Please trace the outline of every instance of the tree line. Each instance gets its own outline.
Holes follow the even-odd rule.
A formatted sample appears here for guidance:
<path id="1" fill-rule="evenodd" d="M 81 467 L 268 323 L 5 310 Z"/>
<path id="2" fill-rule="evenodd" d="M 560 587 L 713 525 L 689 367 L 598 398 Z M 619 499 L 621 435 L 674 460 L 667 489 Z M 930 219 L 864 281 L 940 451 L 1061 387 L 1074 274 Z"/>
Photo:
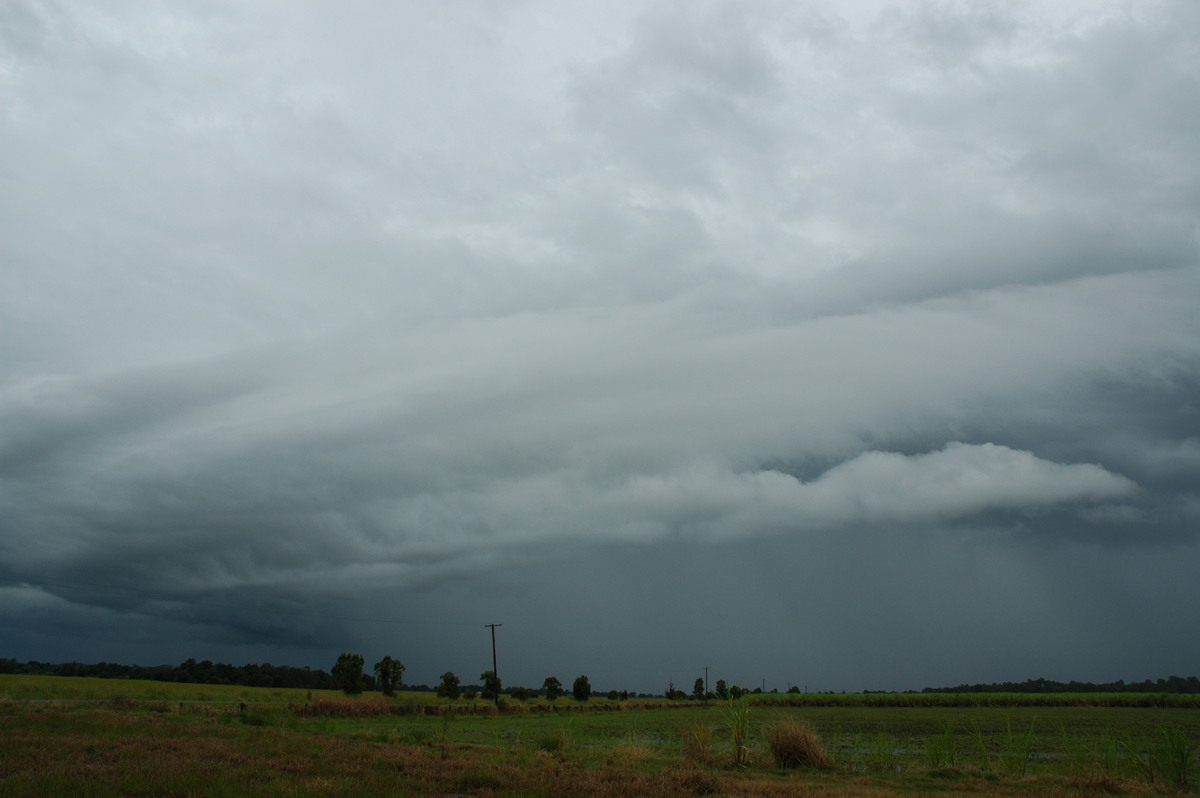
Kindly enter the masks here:
<path id="1" fill-rule="evenodd" d="M 378 690 L 389 696 L 402 684 L 407 690 L 433 692 L 443 697 L 493 700 L 503 693 L 519 701 L 541 696 L 552 702 L 567 694 L 567 689 L 557 677 L 547 676 L 540 689 L 517 686 L 504 691 L 498 678 L 489 670 L 480 674 L 480 684 L 464 684 L 454 672 L 445 672 L 436 686 L 403 684 L 404 664 L 388 655 L 374 665 L 371 673 L 364 672 L 365 661 L 360 654 L 342 654 L 329 673 L 323 670 L 266 663 L 235 665 L 190 659 L 177 665 L 138 666 L 106 662 L 87 664 L 75 662 L 53 663 L 0 658 L 0 674 L 52 675 L 276 688 L 340 689 L 351 694 Z M 1041 678 L 1022 681 L 923 688 L 924 693 L 1151 693 L 1200 694 L 1200 678 L 1171 676 L 1166 679 L 1096 683 L 1075 681 L 1063 682 Z M 761 688 L 746 689 L 717 679 L 714 691 L 707 690 L 703 678 L 697 678 L 690 694 L 670 684 L 662 695 L 673 700 L 736 699 L 743 695 L 762 693 Z M 579 701 L 588 701 L 594 693 L 587 675 L 578 676 L 570 686 L 570 696 Z M 622 700 L 632 696 L 628 691 L 611 690 L 605 694 L 609 699 Z M 799 687 L 791 686 L 788 693 L 800 693 Z M 648 697 L 644 692 L 635 696 Z"/>
<path id="2" fill-rule="evenodd" d="M 481 685 L 463 687 L 460 677 L 451 671 L 444 672 L 435 690 L 438 696 L 452 700 L 460 698 L 473 699 L 477 696 L 485 700 L 498 700 L 503 691 L 501 680 L 493 670 L 486 670 L 480 674 Z M 336 686 L 348 695 L 361 694 L 367 688 L 368 676 L 364 671 L 365 659 L 361 654 L 341 653 L 330 672 Z M 372 666 L 377 687 L 386 696 L 394 696 L 396 688 L 402 686 L 405 667 L 400 660 L 387 656 Z M 579 675 L 572 684 L 572 697 L 578 701 L 588 701 L 593 692 L 587 675 Z M 558 677 L 550 676 L 543 681 L 541 693 L 548 701 L 557 700 L 565 691 Z M 538 695 L 538 691 L 525 687 L 514 687 L 507 693 L 516 700 L 528 700 Z M 628 698 L 628 693 L 609 692 L 609 698 Z"/>
<path id="3" fill-rule="evenodd" d="M 930 693 L 1125 693 L 1161 693 L 1200 694 L 1200 679 L 1194 676 L 1180 677 L 1172 675 L 1166 679 L 1148 680 L 1128 683 L 1122 680 L 1098 684 L 1078 681 L 1062 682 L 1040 678 L 1027 680 L 1023 682 L 1005 682 L 985 684 L 959 685 L 955 687 L 924 688 L 923 692 Z"/>
<path id="4" fill-rule="evenodd" d="M 138 666 L 104 662 L 89 664 L 74 662 L 55 664 L 35 661 L 19 662 L 14 659 L 0 658 L 0 673 L 11 674 L 44 675 L 146 680 L 170 682 L 281 688 L 324 689 L 336 689 L 337 685 L 330 674 L 322 670 L 264 663 L 238 666 L 206 660 L 198 662 L 193 658 L 177 665 Z"/>

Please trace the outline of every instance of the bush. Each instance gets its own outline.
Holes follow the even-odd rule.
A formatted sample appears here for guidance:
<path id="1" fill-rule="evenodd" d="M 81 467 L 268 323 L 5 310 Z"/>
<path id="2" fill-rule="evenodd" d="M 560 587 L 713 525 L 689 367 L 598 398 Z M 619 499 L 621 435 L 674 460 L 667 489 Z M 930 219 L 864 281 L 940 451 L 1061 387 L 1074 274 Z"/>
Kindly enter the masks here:
<path id="1" fill-rule="evenodd" d="M 832 761 L 812 727 L 808 724 L 789 718 L 775 723 L 766 729 L 767 743 L 776 766 L 780 768 L 832 768 Z"/>

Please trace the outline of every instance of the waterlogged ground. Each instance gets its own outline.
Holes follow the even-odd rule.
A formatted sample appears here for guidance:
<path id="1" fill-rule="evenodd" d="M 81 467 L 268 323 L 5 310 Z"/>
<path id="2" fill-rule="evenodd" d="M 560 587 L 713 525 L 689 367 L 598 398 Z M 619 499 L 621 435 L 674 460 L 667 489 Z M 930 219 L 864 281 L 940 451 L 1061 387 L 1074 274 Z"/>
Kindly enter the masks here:
<path id="1" fill-rule="evenodd" d="M 502 713 L 486 705 L 459 702 L 457 713 L 404 695 L 389 704 L 370 697 L 351 701 L 333 694 L 125 683 L 126 693 L 86 694 L 88 690 L 114 690 L 122 685 L 84 685 L 85 680 L 61 679 L 33 688 L 0 678 L 0 796 L 87 795 L 273 796 L 286 795 L 672 796 L 677 795 L 1142 795 L 1195 787 L 1200 710 L 1093 706 L 984 707 L 749 706 L 749 767 L 734 769 L 729 714 L 724 706 L 671 707 L 660 701 L 614 705 L 603 698 L 584 707 L 561 699 L 552 710 L 515 704 Z M 816 730 L 835 763 L 832 770 L 785 771 L 774 768 L 764 731 L 784 717 L 800 718 Z M 1184 782 L 1163 763 L 1172 739 L 1183 742 Z"/>

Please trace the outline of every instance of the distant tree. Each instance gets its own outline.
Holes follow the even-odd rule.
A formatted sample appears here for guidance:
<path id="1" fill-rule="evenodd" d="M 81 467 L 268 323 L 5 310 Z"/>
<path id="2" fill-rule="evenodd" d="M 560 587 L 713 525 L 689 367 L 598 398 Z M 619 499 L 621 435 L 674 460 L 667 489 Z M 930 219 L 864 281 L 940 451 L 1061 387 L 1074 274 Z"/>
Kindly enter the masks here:
<path id="1" fill-rule="evenodd" d="M 792 694 L 799 694 L 801 691 L 799 685 L 792 685 L 788 687 L 787 693 Z"/>
<path id="2" fill-rule="evenodd" d="M 373 666 L 379 688 L 385 696 L 395 696 L 395 688 L 403 684 L 402 680 L 405 667 L 401 661 L 386 656 Z"/>
<path id="3" fill-rule="evenodd" d="M 448 671 L 441 676 L 441 682 L 438 686 L 436 692 L 439 697 L 451 699 L 457 699 L 460 694 L 460 679 L 452 672 Z"/>
<path id="4" fill-rule="evenodd" d="M 536 692 L 528 687 L 521 686 L 510 689 L 510 694 L 513 699 L 524 702 L 527 701 L 536 696 Z"/>
<path id="5" fill-rule="evenodd" d="M 737 685 L 729 686 L 729 697 L 735 700 L 739 699 L 749 691 Z"/>
<path id="6" fill-rule="evenodd" d="M 703 678 L 697 678 L 694 683 L 692 697 L 698 700 L 705 698 L 705 687 Z"/>
<path id="7" fill-rule="evenodd" d="M 480 675 L 483 685 L 480 694 L 483 699 L 490 700 L 497 700 L 501 691 L 501 683 L 495 671 L 487 670 Z"/>
<path id="8" fill-rule="evenodd" d="M 724 700 L 729 698 L 729 690 L 725 680 L 722 679 L 717 681 L 715 691 L 717 698 Z"/>
<path id="9" fill-rule="evenodd" d="M 545 696 L 548 701 L 554 701 L 563 694 L 563 688 L 561 682 L 555 676 L 548 676 L 544 681 L 542 689 Z"/>
<path id="10" fill-rule="evenodd" d="M 574 680 L 573 687 L 573 696 L 575 700 L 583 702 L 589 700 L 591 695 L 591 687 L 588 679 L 586 675 L 581 675 Z"/>
<path id="11" fill-rule="evenodd" d="M 620 700 L 620 695 L 619 691 L 613 689 L 607 692 L 607 699 L 614 701 Z"/>
<path id="12" fill-rule="evenodd" d="M 364 684 L 364 674 L 362 674 L 362 665 L 364 661 L 361 654 L 340 654 L 330 672 L 336 685 L 348 696 L 354 696 L 359 695 Z"/>
<path id="13" fill-rule="evenodd" d="M 353 695 L 362 694 L 364 687 L 364 678 L 363 669 L 365 660 L 362 655 L 356 654 L 342 653 L 331 670 L 331 674 L 337 685 L 346 695 Z"/>
<path id="14" fill-rule="evenodd" d="M 669 682 L 668 688 L 665 694 L 666 699 L 675 701 L 687 699 L 687 694 L 682 691 L 675 688 L 673 682 Z"/>

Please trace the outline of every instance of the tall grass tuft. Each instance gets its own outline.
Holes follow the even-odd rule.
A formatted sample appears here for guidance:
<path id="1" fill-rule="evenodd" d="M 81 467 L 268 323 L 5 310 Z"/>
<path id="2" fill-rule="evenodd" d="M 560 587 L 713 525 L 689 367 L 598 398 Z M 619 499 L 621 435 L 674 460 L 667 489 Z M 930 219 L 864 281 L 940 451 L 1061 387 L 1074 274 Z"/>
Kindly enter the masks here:
<path id="1" fill-rule="evenodd" d="M 952 721 L 948 722 L 944 731 L 939 735 L 929 738 L 926 742 L 925 752 L 926 756 L 926 770 L 935 771 L 945 769 L 954 769 L 957 765 L 957 745 Z"/>
<path id="2" fill-rule="evenodd" d="M 894 773 L 898 768 L 898 761 L 896 756 L 894 739 L 887 732 L 879 731 L 875 738 L 875 749 L 873 763 L 876 770 L 885 773 Z"/>
<path id="3" fill-rule="evenodd" d="M 735 767 L 746 768 L 751 764 L 748 744 L 750 727 L 750 703 L 745 697 L 727 701 L 723 708 L 728 724 L 730 739 L 733 749 L 733 763 Z"/>
<path id="4" fill-rule="evenodd" d="M 1004 770 L 1011 775 L 1024 776 L 1032 753 L 1036 720 L 1031 721 L 1028 729 L 1025 733 L 1014 732 L 1011 717 L 1006 723 L 1006 731 L 1003 741 L 1003 747 L 1000 758 Z"/>
<path id="5" fill-rule="evenodd" d="M 811 726 L 793 718 L 788 718 L 777 722 L 768 727 L 764 734 L 776 768 L 816 768 L 827 769 L 833 766 L 832 759 Z"/>
<path id="6" fill-rule="evenodd" d="M 684 730 L 682 737 L 682 744 L 684 756 L 687 761 L 706 766 L 712 764 L 714 760 L 713 749 L 713 732 L 711 726 L 705 723 L 695 723 Z"/>
<path id="7" fill-rule="evenodd" d="M 994 766 L 988 750 L 987 741 L 984 734 L 977 724 L 972 723 L 972 739 L 978 759 L 978 766 L 981 771 L 988 772 L 994 772 L 996 768 Z"/>
<path id="8" fill-rule="evenodd" d="M 1159 728 L 1157 735 L 1147 740 L 1142 753 L 1129 746 L 1131 757 L 1143 770 L 1147 782 L 1160 783 L 1179 792 L 1188 792 L 1193 782 L 1192 773 L 1197 764 L 1197 748 L 1191 744 L 1183 731 L 1176 726 Z"/>

